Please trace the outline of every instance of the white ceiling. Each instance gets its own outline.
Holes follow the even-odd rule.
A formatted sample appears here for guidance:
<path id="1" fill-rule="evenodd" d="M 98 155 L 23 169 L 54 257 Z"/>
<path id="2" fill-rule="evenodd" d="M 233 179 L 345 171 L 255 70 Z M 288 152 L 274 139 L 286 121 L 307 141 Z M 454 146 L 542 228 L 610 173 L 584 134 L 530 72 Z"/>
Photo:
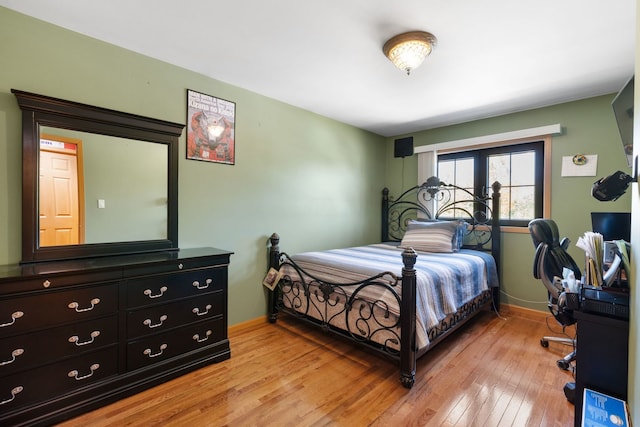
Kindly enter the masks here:
<path id="1" fill-rule="evenodd" d="M 616 92 L 634 72 L 635 44 L 635 0 L 539 0 L 526 2 L 514 0 L 199 0 L 54 0 L 0 0 L 0 5 L 104 41 L 183 67 L 249 90 L 385 136 L 394 136 L 430 128 Z M 428 59 L 409 76 L 394 67 L 382 54 L 382 44 L 395 34 L 412 30 L 429 31 L 438 37 L 438 45 Z"/>

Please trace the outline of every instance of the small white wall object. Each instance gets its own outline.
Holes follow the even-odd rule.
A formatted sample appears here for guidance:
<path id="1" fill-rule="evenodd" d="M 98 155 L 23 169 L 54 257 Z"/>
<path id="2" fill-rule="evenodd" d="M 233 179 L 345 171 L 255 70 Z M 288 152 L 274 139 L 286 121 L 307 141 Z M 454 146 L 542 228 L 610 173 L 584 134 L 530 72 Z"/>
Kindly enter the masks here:
<path id="1" fill-rule="evenodd" d="M 596 176 L 597 170 L 597 163 L 598 155 L 589 155 L 577 154 L 573 156 L 562 156 L 562 166 L 561 175 L 562 177 L 581 176 Z"/>

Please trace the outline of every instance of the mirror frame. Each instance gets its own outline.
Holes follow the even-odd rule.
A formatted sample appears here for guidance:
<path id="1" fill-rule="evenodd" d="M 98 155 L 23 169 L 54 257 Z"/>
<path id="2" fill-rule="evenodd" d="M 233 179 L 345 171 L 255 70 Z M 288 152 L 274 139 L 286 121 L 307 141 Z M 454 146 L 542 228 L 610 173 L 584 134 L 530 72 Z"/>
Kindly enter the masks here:
<path id="1" fill-rule="evenodd" d="M 184 130 L 184 125 L 93 106 L 12 89 L 22 111 L 23 170 L 22 211 L 22 263 L 71 259 L 172 250 L 178 250 L 178 154 L 179 138 Z M 138 140 L 167 145 L 168 150 L 167 179 L 167 239 L 39 247 L 39 236 L 39 130 L 40 126 L 52 127 Z"/>

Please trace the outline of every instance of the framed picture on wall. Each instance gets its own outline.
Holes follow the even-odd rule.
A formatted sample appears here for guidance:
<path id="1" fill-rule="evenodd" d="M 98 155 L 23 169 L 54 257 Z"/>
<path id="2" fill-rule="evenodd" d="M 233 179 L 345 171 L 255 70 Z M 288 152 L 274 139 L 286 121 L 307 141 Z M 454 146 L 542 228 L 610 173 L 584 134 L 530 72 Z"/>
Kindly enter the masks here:
<path id="1" fill-rule="evenodd" d="M 187 159 L 235 165 L 235 103 L 209 95 L 204 94 L 188 89 L 187 94 L 188 103 L 187 110 Z"/>

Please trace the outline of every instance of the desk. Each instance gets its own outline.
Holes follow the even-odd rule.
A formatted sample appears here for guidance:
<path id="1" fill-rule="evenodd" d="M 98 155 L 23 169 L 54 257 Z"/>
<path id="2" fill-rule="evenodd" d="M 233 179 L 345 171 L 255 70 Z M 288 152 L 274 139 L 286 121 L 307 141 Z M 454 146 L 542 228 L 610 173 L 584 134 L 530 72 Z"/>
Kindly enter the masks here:
<path id="1" fill-rule="evenodd" d="M 627 401 L 628 369 L 628 346 L 629 324 L 628 320 L 616 319 L 600 315 L 575 311 L 574 315 L 577 320 L 577 339 L 575 413 L 575 427 L 581 426 L 583 389 L 586 387 Z"/>

